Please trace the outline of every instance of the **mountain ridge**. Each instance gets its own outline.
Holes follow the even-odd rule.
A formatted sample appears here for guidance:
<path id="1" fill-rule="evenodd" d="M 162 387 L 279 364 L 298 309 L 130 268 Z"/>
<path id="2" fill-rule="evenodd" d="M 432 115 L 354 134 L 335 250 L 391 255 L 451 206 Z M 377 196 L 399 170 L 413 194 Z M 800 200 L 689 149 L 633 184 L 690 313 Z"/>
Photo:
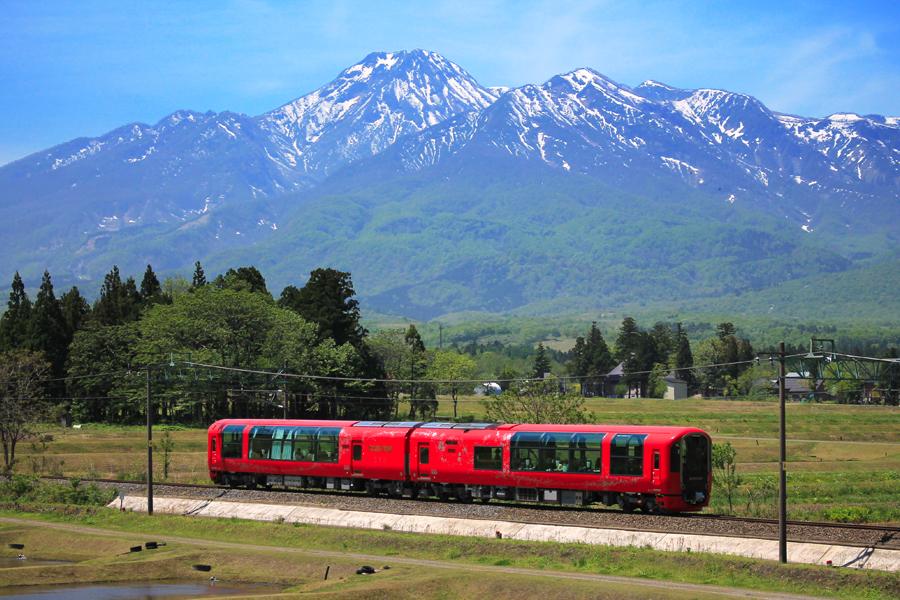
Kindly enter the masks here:
<path id="1" fill-rule="evenodd" d="M 17 225 L 17 236 L 8 236 L 0 270 L 20 269 L 31 279 L 48 266 L 63 281 L 97 281 L 114 261 L 129 265 L 151 262 L 162 272 L 183 269 L 197 260 L 258 258 L 286 276 L 278 261 L 292 263 L 291 231 L 321 220 L 320 232 L 343 220 L 329 240 L 309 231 L 323 246 L 303 248 L 321 261 L 333 260 L 373 288 L 372 295 L 387 303 L 401 297 L 390 291 L 391 271 L 371 262 L 381 244 L 410 257 L 412 273 L 397 263 L 397 280 L 423 278 L 444 292 L 453 310 L 481 309 L 490 300 L 491 281 L 505 282 L 495 308 L 504 311 L 569 293 L 551 271 L 574 272 L 565 260 L 531 245 L 548 234 L 557 253 L 571 223 L 558 222 L 536 204 L 548 197 L 592 216 L 659 231 L 669 215 L 688 215 L 711 231 L 778 231 L 780 242 L 760 250 L 773 261 L 782 242 L 837 270 L 853 269 L 862 261 L 892 259 L 900 233 L 900 118 L 837 113 L 821 120 L 773 111 L 752 96 L 708 88 L 687 90 L 648 80 L 632 88 L 585 67 L 512 89 L 484 87 L 457 64 L 429 50 L 371 53 L 320 88 L 255 117 L 229 112 L 176 111 L 153 124 L 131 123 L 94 138 L 78 138 L 0 167 L 0 219 Z M 466 260 L 439 268 L 428 264 L 427 249 L 460 224 L 445 215 L 464 214 L 467 226 L 480 232 L 485 249 L 465 231 L 456 240 L 471 250 Z M 440 311 L 440 296 L 414 286 L 401 302 L 426 315 Z M 763 269 L 747 280 L 762 290 L 790 272 Z M 519 254 L 511 263 L 489 248 L 489 236 L 498 236 Z M 363 198 L 365 217 L 334 213 L 347 198 Z M 624 250 L 593 240 L 588 246 L 630 263 Z M 537 295 L 523 288 L 529 267 L 542 274 Z M 711 294 L 703 266 L 683 276 Z M 526 215 L 541 215 L 546 232 L 521 220 Z M 418 205 L 428 194 L 443 198 L 443 205 Z M 669 235 L 696 235 L 693 228 L 679 225 Z M 389 211 L 415 213 L 394 224 Z M 730 273 L 736 273 L 747 256 L 735 255 Z M 271 248 L 277 259 L 257 256 L 259 247 Z M 593 190 L 607 207 L 596 205 L 583 190 Z M 581 271 L 594 269 L 588 261 L 572 259 Z M 454 181 L 458 194 L 447 191 L 446 181 Z M 627 291 L 628 281 L 615 282 L 620 292 Z M 610 233 L 625 248 L 628 240 Z M 470 297 L 469 305 L 451 296 Z M 364 219 L 385 219 L 384 226 Z"/>

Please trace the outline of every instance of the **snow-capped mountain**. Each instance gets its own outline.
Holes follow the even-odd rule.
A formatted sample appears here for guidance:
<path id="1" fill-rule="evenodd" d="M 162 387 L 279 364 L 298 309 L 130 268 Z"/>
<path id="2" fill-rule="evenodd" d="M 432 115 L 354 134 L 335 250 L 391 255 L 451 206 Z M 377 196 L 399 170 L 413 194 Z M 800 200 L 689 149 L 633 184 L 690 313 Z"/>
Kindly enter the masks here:
<path id="1" fill-rule="evenodd" d="M 410 52 L 372 53 L 361 62 L 346 69 L 331 83 L 260 117 L 258 121 L 261 128 L 269 133 L 276 149 L 269 157 L 282 166 L 321 179 L 345 164 L 380 153 L 405 135 L 421 131 L 456 115 L 484 109 L 497 99 L 496 93 L 479 85 L 468 73 L 454 63 L 433 52 L 415 50 Z"/>
<path id="2" fill-rule="evenodd" d="M 847 202 L 888 202 L 894 208 L 900 196 L 900 129 L 897 118 L 834 115 L 825 119 L 808 119 L 775 113 L 751 96 L 713 89 L 681 90 L 650 80 L 633 89 L 617 83 L 588 68 L 550 78 L 544 85 L 527 85 L 504 93 L 493 105 L 478 113 L 433 127 L 400 142 L 402 161 L 407 168 L 420 169 L 432 166 L 450 154 L 465 155 L 467 145 L 519 158 L 533 160 L 564 171 L 598 176 L 625 186 L 635 179 L 677 177 L 692 187 L 708 189 L 730 203 L 738 201 L 782 214 L 806 231 L 812 231 L 824 211 Z"/>
<path id="3" fill-rule="evenodd" d="M 338 203 L 343 211 L 317 230 L 304 232 L 304 251 L 313 257 L 323 247 L 347 247 L 353 258 L 329 256 L 362 278 L 391 279 L 385 268 L 402 256 L 434 248 L 431 239 L 382 257 L 369 246 L 355 255 L 353 248 L 378 202 L 396 202 L 409 189 L 432 189 L 442 204 L 428 205 L 435 214 L 479 209 L 464 231 L 480 231 L 474 247 L 491 237 L 531 235 L 507 229 L 505 222 L 529 213 L 547 190 L 536 191 L 545 174 L 558 187 L 592 191 L 590 200 L 578 197 L 572 211 L 614 198 L 651 199 L 652 208 L 616 204 L 616 219 L 627 221 L 659 211 L 721 221 L 756 219 L 785 226 L 788 235 L 824 241 L 826 235 L 850 236 L 847 255 L 870 256 L 872 246 L 889 246 L 900 237 L 900 118 L 842 113 L 819 119 L 777 113 L 751 96 L 715 89 L 685 90 L 650 80 L 632 88 L 585 67 L 517 88 L 484 87 L 458 65 L 432 51 L 376 52 L 339 73 L 334 81 L 258 117 L 231 113 L 179 111 L 152 125 L 132 123 L 95 138 L 79 138 L 0 167 L 0 218 L 16 227 L 7 235 L 0 270 L 39 274 L 47 265 L 71 278 L 99 278 L 112 261 L 129 261 L 174 269 L 222 252 L 235 257 L 268 243 L 271 251 L 264 259 L 277 268 L 299 247 L 294 232 L 333 208 L 332 198 L 353 198 L 362 204 Z M 558 257 L 536 257 L 526 243 L 522 261 L 509 272 L 534 272 L 533 261 L 547 260 L 558 288 L 570 285 Z M 433 229 L 427 214 L 405 222 L 380 224 L 372 239 L 390 231 L 402 236 Z M 746 255 L 784 251 L 792 245 L 767 239 L 761 247 L 749 243 Z M 474 269 L 485 282 L 499 276 L 487 257 Z M 443 221 L 432 231 L 447 235 L 455 226 Z M 773 274 L 746 276 L 750 288 Z M 843 257 L 831 257 L 828 268 L 844 268 Z M 448 182 L 466 194 L 444 196 Z M 461 277 L 469 267 L 459 263 L 452 277 Z M 347 226 L 324 236 L 329 223 Z M 490 214 L 499 221 L 496 227 L 480 221 Z M 423 253 L 418 263 L 435 278 Z M 444 289 L 437 278 L 429 289 Z"/>

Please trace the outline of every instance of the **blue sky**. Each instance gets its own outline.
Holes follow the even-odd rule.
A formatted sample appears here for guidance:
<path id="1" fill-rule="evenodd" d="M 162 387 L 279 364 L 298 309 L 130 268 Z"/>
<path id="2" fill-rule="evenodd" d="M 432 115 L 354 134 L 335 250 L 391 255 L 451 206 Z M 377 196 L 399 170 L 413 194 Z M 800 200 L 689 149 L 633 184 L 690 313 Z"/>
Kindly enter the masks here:
<path id="1" fill-rule="evenodd" d="M 587 65 L 629 86 L 650 78 L 681 87 L 717 87 L 754 95 L 775 110 L 817 117 L 843 111 L 900 115 L 900 1 L 877 2 L 569 2 L 483 1 L 379 2 L 266 2 L 262 0 L 158 2 L 69 2 L 0 0 L 0 164 L 81 135 L 97 135 L 133 120 L 151 123 L 178 109 L 225 110 L 257 115 L 319 87 L 371 51 L 422 48 L 437 51 L 464 67 L 484 85 L 517 85 L 542 82 L 555 74 Z"/>

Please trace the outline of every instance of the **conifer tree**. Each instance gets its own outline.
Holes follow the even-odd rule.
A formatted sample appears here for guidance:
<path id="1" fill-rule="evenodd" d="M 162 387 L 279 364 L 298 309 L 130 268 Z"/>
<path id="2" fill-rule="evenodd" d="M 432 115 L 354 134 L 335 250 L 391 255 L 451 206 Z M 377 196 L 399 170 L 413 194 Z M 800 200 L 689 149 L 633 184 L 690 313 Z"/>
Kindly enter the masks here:
<path id="1" fill-rule="evenodd" d="M 191 285 L 191 289 L 196 289 L 205 286 L 207 282 L 204 270 L 200 262 L 201 261 L 196 261 Z"/>
<path id="2" fill-rule="evenodd" d="M 64 293 L 59 300 L 60 308 L 66 325 L 68 338 L 70 342 L 73 337 L 75 332 L 81 329 L 83 323 L 90 313 L 90 306 L 80 292 L 77 286 L 73 286 L 70 290 Z"/>
<path id="3" fill-rule="evenodd" d="M 607 373 L 614 367 L 615 363 L 608 346 L 594 320 L 584 346 L 584 358 L 585 366 L 583 376 L 587 377 L 582 386 L 588 388 L 589 395 L 595 395 L 601 392 L 601 385 Z"/>
<path id="4" fill-rule="evenodd" d="M 69 339 L 68 338 L 67 326 L 54 291 L 50 274 L 46 270 L 43 275 L 41 286 L 37 295 L 31 315 L 29 345 L 32 350 L 42 352 L 51 365 L 54 374 L 58 376 L 63 374 Z"/>
<path id="5" fill-rule="evenodd" d="M 140 290 L 140 295 L 142 302 L 147 305 L 160 300 L 162 294 L 162 289 L 159 281 L 150 264 L 148 264 L 141 283 Z"/>
<path id="6" fill-rule="evenodd" d="M 311 272 L 308 282 L 300 289 L 290 285 L 284 289 L 278 302 L 280 306 L 293 310 L 307 320 L 318 324 L 319 339 L 332 338 L 339 345 L 348 342 L 358 348 L 362 347 L 364 338 L 367 332 L 360 324 L 359 304 L 355 297 L 350 273 L 330 269 L 317 269 Z"/>
<path id="7" fill-rule="evenodd" d="M 4 351 L 27 347 L 28 341 L 32 307 L 20 275 L 17 270 L 13 279 L 6 312 L 0 318 L 0 351 Z"/>
<path id="8" fill-rule="evenodd" d="M 694 372 L 688 368 L 693 367 L 693 356 L 687 335 L 681 323 L 676 324 L 674 348 L 670 363 L 676 371 L 677 376 L 687 382 L 689 387 L 693 387 L 695 381 Z"/>
<path id="9" fill-rule="evenodd" d="M 91 315 L 102 325 L 120 325 L 137 319 L 139 315 L 141 300 L 134 278 L 129 277 L 123 284 L 117 265 L 105 276 L 100 292 L 100 296 L 96 303 Z"/>
<path id="10" fill-rule="evenodd" d="M 538 346 L 533 365 L 532 372 L 532 377 L 538 379 L 544 378 L 545 374 L 551 372 L 551 365 L 542 342 L 540 342 Z"/>

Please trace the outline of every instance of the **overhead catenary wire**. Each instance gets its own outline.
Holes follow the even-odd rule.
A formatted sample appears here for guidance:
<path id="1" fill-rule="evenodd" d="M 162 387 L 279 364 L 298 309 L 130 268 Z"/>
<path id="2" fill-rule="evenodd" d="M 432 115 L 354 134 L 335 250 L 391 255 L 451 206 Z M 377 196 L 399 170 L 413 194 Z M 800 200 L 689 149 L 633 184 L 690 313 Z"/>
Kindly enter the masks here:
<path id="1" fill-rule="evenodd" d="M 61 381 L 73 381 L 114 376 L 143 376 L 147 369 L 162 369 L 184 367 L 288 379 L 315 381 L 326 381 L 346 383 L 381 383 L 394 384 L 443 385 L 482 384 L 486 382 L 503 383 L 554 381 L 566 383 L 601 379 L 603 375 L 587 375 L 583 376 L 565 375 L 555 376 L 550 380 L 533 377 L 499 378 L 484 377 L 461 379 L 408 379 L 357 377 L 297 373 L 221 365 L 188 361 L 173 361 L 169 360 L 140 366 L 136 365 L 127 369 L 62 377 L 35 379 L 32 383 L 47 383 Z M 667 372 L 693 371 L 743 365 L 758 364 L 760 359 L 754 358 L 745 360 L 668 368 Z M 868 357 L 839 353 L 827 353 L 834 356 L 840 356 L 856 360 L 864 360 L 882 362 L 890 364 L 900 364 L 900 359 Z M 638 370 L 625 373 L 629 376 L 650 374 L 653 370 Z M 797 353 L 785 356 L 785 359 L 808 357 L 807 353 Z M 11 380 L 0 382 L 0 385 L 14 382 Z M 832 378 L 836 380 L 843 380 L 847 378 Z M 806 378 L 801 376 L 788 378 Z M 820 379 L 829 380 L 828 376 Z"/>

